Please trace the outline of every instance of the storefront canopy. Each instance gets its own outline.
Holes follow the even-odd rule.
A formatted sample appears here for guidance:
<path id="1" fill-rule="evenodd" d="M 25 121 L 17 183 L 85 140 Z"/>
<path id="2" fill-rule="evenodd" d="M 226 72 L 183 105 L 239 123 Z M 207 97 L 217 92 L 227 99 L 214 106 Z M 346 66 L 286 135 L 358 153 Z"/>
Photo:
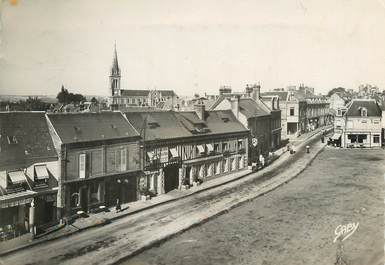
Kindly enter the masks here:
<path id="1" fill-rule="evenodd" d="M 335 133 L 334 135 L 333 133 L 332 140 L 338 140 L 341 136 L 341 134 L 339 133 Z"/>
<path id="2" fill-rule="evenodd" d="M 35 170 L 37 179 L 42 180 L 49 179 L 49 175 L 47 170 L 46 165 L 37 165 L 36 167 L 35 165 Z"/>
<path id="3" fill-rule="evenodd" d="M 10 179 L 13 184 L 23 183 L 26 182 L 26 177 L 23 171 L 15 171 L 13 172 L 9 172 L 8 175 Z"/>

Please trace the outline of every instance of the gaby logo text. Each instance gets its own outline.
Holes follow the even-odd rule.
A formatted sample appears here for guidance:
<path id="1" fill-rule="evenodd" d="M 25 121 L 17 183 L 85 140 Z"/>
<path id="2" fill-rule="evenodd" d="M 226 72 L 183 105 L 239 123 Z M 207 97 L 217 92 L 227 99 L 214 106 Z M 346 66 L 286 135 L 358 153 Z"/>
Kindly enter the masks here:
<path id="1" fill-rule="evenodd" d="M 357 229 L 359 225 L 358 221 L 357 223 L 351 223 L 344 225 L 340 225 L 336 227 L 335 232 L 335 237 L 333 243 L 335 243 L 339 238 L 341 241 L 341 242 L 345 240 L 353 234 Z"/>

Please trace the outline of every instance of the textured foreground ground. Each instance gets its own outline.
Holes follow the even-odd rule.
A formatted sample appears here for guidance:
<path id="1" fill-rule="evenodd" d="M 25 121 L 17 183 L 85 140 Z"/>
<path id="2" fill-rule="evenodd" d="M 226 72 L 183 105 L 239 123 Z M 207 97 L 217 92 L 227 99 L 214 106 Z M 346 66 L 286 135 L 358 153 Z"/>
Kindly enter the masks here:
<path id="1" fill-rule="evenodd" d="M 289 183 L 267 194 L 241 206 L 202 225 L 191 229 L 157 247 L 150 249 L 122 263 L 126 265 L 155 264 L 251 264 L 255 265 L 282 264 L 288 265 L 313 264 L 336 264 L 337 252 L 346 263 L 339 264 L 360 265 L 383 264 L 384 236 L 383 222 L 384 210 L 384 194 L 385 150 L 341 150 L 327 147 L 313 162 L 310 167 Z M 335 228 L 339 225 L 359 221 L 359 226 L 356 232 L 343 242 L 342 250 L 333 241 Z"/>

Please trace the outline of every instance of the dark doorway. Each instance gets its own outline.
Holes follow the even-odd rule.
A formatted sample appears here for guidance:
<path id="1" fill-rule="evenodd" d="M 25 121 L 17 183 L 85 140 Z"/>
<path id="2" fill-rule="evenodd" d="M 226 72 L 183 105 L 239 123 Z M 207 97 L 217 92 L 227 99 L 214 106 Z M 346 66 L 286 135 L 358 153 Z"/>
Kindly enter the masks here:
<path id="1" fill-rule="evenodd" d="M 191 183 L 190 182 L 191 167 L 192 166 L 187 166 L 185 170 L 186 170 L 186 174 L 185 176 L 187 177 L 185 177 L 188 184 L 191 185 L 193 184 Z"/>
<path id="2" fill-rule="evenodd" d="M 165 191 L 166 193 L 170 191 L 178 188 L 179 180 L 179 169 L 178 164 L 170 164 L 172 165 L 168 165 L 164 168 L 164 172 L 165 176 L 164 179 Z"/>
<path id="3" fill-rule="evenodd" d="M 88 210 L 88 189 L 87 187 L 83 187 L 82 189 L 81 187 L 81 192 L 80 197 L 81 199 L 80 203 L 81 205 L 81 209 L 85 212 L 89 211 Z"/>
<path id="4" fill-rule="evenodd" d="M 113 180 L 106 182 L 106 201 L 108 206 L 115 206 L 118 198 L 120 202 L 121 203 L 125 203 L 132 202 L 137 200 L 137 182 L 136 177 L 132 176 L 133 177 L 125 177 L 117 178 Z"/>

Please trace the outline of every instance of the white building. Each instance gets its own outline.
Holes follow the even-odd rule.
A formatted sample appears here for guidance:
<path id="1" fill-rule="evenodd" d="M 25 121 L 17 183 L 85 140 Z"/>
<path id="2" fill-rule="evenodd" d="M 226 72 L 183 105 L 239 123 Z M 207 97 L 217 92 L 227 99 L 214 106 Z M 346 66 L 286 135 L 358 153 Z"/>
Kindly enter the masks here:
<path id="1" fill-rule="evenodd" d="M 332 138 L 340 143 L 342 147 L 380 147 L 382 143 L 381 135 L 382 127 L 381 121 L 382 117 L 382 112 L 380 107 L 375 100 L 369 99 L 353 99 L 346 107 L 346 109 L 341 109 L 341 111 L 337 113 L 335 123 L 335 133 Z"/>

